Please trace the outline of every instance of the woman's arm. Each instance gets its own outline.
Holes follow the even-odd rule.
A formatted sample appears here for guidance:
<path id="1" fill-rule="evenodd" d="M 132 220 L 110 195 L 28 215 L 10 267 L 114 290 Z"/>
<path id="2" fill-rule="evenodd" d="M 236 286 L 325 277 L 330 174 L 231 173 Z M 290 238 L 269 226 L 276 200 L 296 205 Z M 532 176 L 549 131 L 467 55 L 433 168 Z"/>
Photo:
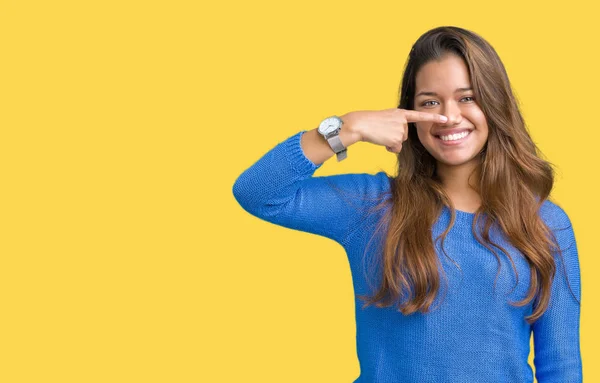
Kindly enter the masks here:
<path id="1" fill-rule="evenodd" d="M 332 239 L 343 245 L 349 234 L 358 227 L 363 217 L 364 208 L 375 203 L 375 199 L 390 183 L 384 171 L 374 175 L 366 173 L 336 175 L 315 177 L 314 172 L 321 167 L 323 162 L 335 154 L 323 138 L 315 129 L 310 131 L 301 131 L 281 142 L 266 153 L 239 176 L 233 186 L 234 197 L 247 212 L 266 221 L 285 227 L 316 234 Z M 350 132 L 341 139 L 346 148 L 356 142 L 354 137 Z"/>
<path id="2" fill-rule="evenodd" d="M 553 230 L 561 249 L 568 278 L 568 285 L 565 279 L 563 267 L 560 257 L 556 256 L 556 272 L 551 291 L 551 297 L 547 311 L 532 325 L 534 337 L 534 361 L 536 372 L 536 378 L 539 383 L 582 383 L 582 362 L 580 350 L 580 312 L 581 292 L 580 270 L 578 256 L 578 250 L 572 225 L 568 215 L 559 207 L 552 204 L 552 210 L 549 215 L 549 225 Z"/>

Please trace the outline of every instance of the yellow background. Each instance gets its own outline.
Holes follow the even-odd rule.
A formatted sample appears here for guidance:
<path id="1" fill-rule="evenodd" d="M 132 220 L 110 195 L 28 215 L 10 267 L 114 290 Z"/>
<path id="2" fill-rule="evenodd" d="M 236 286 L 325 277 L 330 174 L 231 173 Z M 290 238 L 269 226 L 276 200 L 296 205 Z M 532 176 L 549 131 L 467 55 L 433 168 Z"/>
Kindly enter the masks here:
<path id="1" fill-rule="evenodd" d="M 554 6 L 545 2 L 505 1 L 496 3 L 431 1 L 362 3 L 309 1 L 299 2 L 83 1 L 2 1 L 0 12 L 1 225 L 0 230 L 0 382 L 351 382 L 360 374 L 355 345 L 354 305 L 350 271 L 342 248 L 328 239 L 272 225 L 248 214 L 235 202 L 231 188 L 237 176 L 277 143 L 299 131 L 314 128 L 324 117 L 361 109 L 382 109 L 396 106 L 398 86 L 409 47 L 425 31 L 439 25 L 454 25 L 477 31 L 495 47 L 504 62 L 535 142 L 558 170 L 554 197 L 572 218 L 579 247 L 582 282 L 581 342 L 586 382 L 600 381 L 597 349 L 599 330 L 593 323 L 598 313 L 598 208 L 597 191 L 599 126 L 598 103 L 598 11 L 593 2 L 574 1 Z M 361 142 L 350 149 L 347 161 L 327 161 L 316 175 L 395 169 L 395 156 L 381 147 Z"/>

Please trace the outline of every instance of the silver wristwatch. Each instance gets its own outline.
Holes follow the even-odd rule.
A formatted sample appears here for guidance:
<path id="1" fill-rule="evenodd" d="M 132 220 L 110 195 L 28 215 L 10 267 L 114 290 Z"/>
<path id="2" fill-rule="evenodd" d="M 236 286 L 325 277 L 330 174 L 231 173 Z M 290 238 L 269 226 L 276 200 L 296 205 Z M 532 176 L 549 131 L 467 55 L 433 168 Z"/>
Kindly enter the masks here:
<path id="1" fill-rule="evenodd" d="M 347 156 L 347 148 L 344 146 L 339 137 L 343 122 L 341 118 L 337 116 L 330 116 L 332 117 L 325 118 L 320 124 L 318 128 L 318 132 L 325 138 L 334 152 L 336 153 L 338 162 L 344 160 Z"/>

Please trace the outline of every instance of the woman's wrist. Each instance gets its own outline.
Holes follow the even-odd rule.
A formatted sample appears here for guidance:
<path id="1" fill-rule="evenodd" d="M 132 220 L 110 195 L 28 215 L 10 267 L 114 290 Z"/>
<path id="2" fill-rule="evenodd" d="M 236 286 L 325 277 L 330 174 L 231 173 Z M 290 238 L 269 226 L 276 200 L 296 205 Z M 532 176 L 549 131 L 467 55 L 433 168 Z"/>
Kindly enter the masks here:
<path id="1" fill-rule="evenodd" d="M 362 137 L 361 133 L 358 129 L 357 125 L 353 123 L 353 117 L 348 113 L 340 116 L 343 122 L 340 132 L 340 139 L 346 148 L 347 147 L 357 142 L 362 141 Z"/>

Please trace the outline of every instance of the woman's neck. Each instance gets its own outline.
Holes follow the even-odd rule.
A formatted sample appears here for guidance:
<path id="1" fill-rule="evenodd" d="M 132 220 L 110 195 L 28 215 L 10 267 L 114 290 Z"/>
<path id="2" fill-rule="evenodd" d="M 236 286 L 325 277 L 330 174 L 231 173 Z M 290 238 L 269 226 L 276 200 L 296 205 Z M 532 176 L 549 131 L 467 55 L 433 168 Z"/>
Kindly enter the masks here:
<path id="1" fill-rule="evenodd" d="M 456 166 L 451 166 L 438 163 L 436 172 L 442 183 L 445 191 L 452 202 L 455 208 L 459 210 L 473 213 L 481 206 L 481 198 L 476 189 L 475 181 L 479 179 L 479 174 L 476 174 L 477 168 L 477 164 L 474 160 L 468 163 Z"/>

